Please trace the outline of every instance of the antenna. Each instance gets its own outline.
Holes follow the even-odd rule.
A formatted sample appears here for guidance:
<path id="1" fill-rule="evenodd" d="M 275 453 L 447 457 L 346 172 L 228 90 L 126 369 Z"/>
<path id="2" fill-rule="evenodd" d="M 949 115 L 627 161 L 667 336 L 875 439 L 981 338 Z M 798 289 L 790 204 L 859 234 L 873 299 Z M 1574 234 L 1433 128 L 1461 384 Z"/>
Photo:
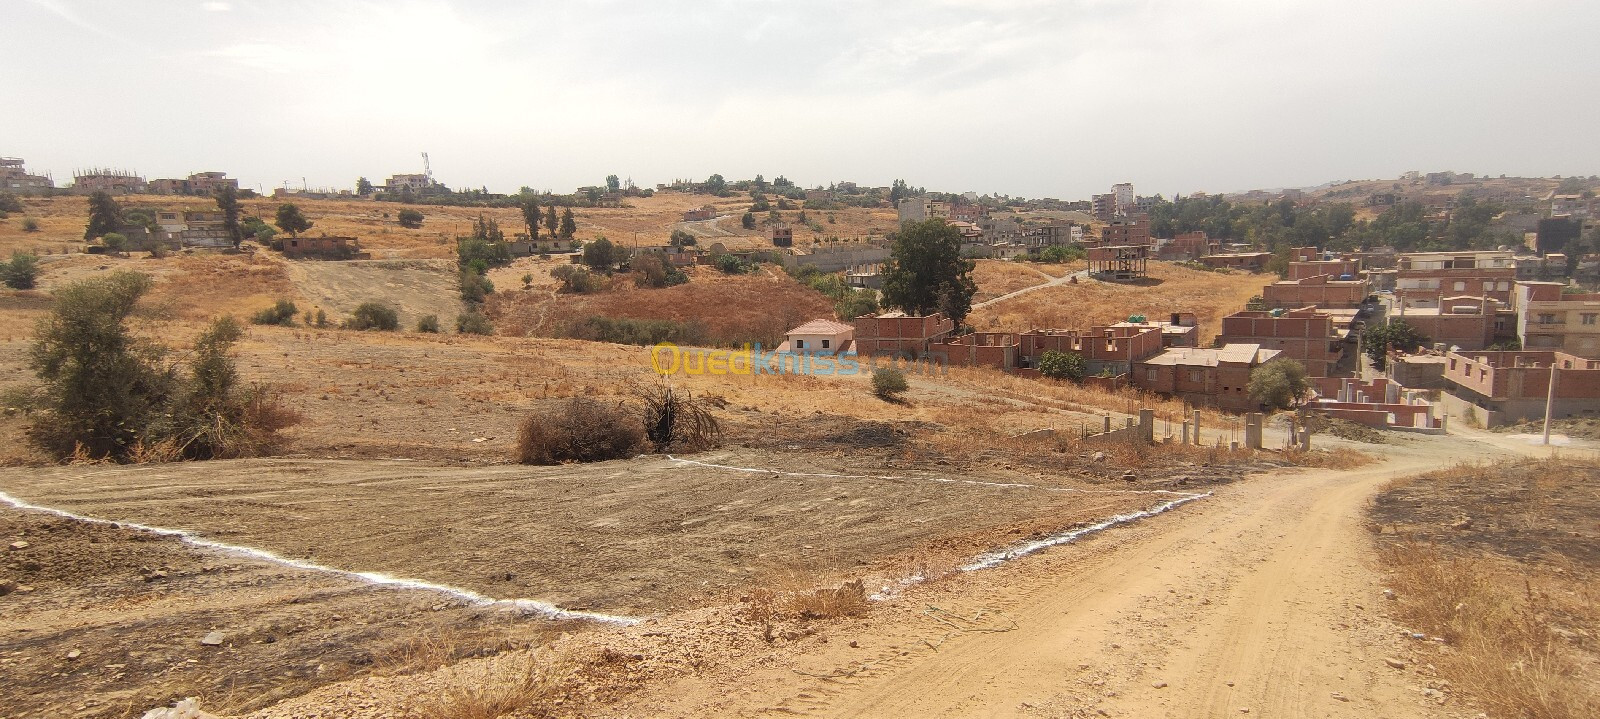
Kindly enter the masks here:
<path id="1" fill-rule="evenodd" d="M 428 180 L 432 180 L 431 166 L 428 152 L 422 152 L 421 154 L 424 164 L 425 176 Z"/>

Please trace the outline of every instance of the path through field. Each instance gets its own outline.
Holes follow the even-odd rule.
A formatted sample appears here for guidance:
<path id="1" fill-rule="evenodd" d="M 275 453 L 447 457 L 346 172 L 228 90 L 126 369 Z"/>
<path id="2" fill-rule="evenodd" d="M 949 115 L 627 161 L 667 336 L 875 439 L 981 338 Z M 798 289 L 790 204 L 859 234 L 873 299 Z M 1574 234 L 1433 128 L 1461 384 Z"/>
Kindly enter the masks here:
<path id="1" fill-rule="evenodd" d="M 670 688 L 669 716 L 985 717 L 996 716 L 1059 717 L 1426 717 L 1476 714 L 1425 692 L 1430 677 L 1410 657 L 1411 639 L 1385 617 L 1382 577 L 1374 568 L 1370 535 L 1362 519 L 1363 505 L 1390 479 L 1507 451 L 1468 439 L 1448 437 L 1411 441 L 1389 449 L 1387 462 L 1351 471 L 1320 470 L 1262 478 L 1227 487 L 1211 499 L 1114 534 L 988 573 L 966 576 L 950 596 L 933 596 L 922 613 L 908 612 L 871 625 L 861 635 L 784 666 L 756 670 L 736 683 L 690 680 Z"/>
<path id="2" fill-rule="evenodd" d="M 1059 277 L 1052 277 L 1045 273 L 1039 272 L 1041 276 L 1048 278 L 1044 282 L 1017 290 L 973 305 L 971 309 L 978 309 L 993 305 L 1042 288 L 1057 286 L 1074 282 L 1080 282 L 1088 280 L 1089 276 L 1088 270 L 1081 270 Z"/>

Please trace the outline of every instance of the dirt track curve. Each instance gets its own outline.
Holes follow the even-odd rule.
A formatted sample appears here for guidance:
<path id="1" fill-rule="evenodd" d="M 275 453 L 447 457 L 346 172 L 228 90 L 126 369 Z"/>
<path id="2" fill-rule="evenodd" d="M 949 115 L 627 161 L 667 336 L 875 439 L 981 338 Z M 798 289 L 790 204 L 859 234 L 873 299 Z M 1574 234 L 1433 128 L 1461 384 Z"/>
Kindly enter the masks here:
<path id="1" fill-rule="evenodd" d="M 1208 500 L 1119 533 L 993 572 L 965 577 L 952 595 L 927 598 L 927 610 L 873 623 L 849 642 L 831 642 L 819 653 L 733 681 L 688 679 L 641 701 L 654 702 L 661 715 L 881 717 L 1432 717 L 1476 714 L 1428 689 L 1432 676 L 1410 656 L 1411 639 L 1385 617 L 1383 586 L 1362 514 L 1367 499 L 1393 478 L 1514 449 L 1455 438 L 1429 438 L 1391 449 L 1388 461 L 1357 470 L 1287 473 L 1238 484 Z M 1405 661 L 1398 670 L 1385 660 Z"/>

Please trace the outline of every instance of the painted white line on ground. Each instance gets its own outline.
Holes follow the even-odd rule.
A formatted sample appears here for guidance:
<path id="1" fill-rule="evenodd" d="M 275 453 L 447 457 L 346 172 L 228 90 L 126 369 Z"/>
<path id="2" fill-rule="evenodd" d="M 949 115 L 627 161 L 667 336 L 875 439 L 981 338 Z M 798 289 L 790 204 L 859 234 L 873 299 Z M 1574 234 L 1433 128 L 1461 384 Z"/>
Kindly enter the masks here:
<path id="1" fill-rule="evenodd" d="M 503 606 L 555 620 L 580 620 L 623 625 L 637 624 L 639 620 L 635 618 L 563 609 L 553 604 L 539 600 L 522 598 L 510 599 L 494 599 L 469 590 L 421 580 L 399 578 L 376 572 L 358 572 L 329 567 L 311 562 L 283 557 L 270 551 L 209 540 L 189 531 L 84 516 L 67 511 L 24 502 L 4 492 L 0 492 L 0 500 L 18 510 L 41 512 L 80 522 L 114 526 L 157 535 L 178 537 L 185 543 L 198 547 L 304 570 L 342 576 L 381 586 L 434 592 L 457 598 L 478 606 Z"/>

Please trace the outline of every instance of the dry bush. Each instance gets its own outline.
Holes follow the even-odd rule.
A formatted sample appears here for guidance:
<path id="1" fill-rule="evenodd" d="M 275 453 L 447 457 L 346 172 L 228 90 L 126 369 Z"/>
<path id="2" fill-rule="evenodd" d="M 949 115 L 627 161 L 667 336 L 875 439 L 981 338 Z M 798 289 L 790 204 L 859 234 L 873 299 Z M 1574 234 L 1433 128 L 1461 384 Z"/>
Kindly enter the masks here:
<path id="1" fill-rule="evenodd" d="M 517 445 L 517 462 L 524 464 L 548 465 L 569 462 L 589 462 L 631 457 L 644 440 L 644 428 L 619 405 L 606 405 L 587 398 L 576 397 L 569 400 L 558 410 L 537 412 L 526 419 L 519 430 Z"/>
<path id="2" fill-rule="evenodd" d="M 1303 467 L 1345 470 L 1358 468 L 1376 461 L 1374 457 L 1362 452 L 1345 448 L 1329 450 L 1316 450 L 1304 451 L 1296 449 L 1287 450 L 1280 454 L 1281 458 L 1293 465 Z"/>
<path id="3" fill-rule="evenodd" d="M 842 584 L 836 588 L 820 588 L 796 593 L 789 599 L 790 609 L 797 615 L 806 619 L 831 619 L 860 616 L 866 613 L 869 607 L 863 580 L 857 579 Z"/>
<path id="4" fill-rule="evenodd" d="M 1431 545 L 1408 543 L 1389 548 L 1386 559 L 1395 568 L 1401 615 L 1418 629 L 1445 639 L 1450 647 L 1434 660 L 1443 674 L 1455 678 L 1484 704 L 1490 715 L 1534 719 L 1585 719 L 1600 716 L 1600 687 L 1588 673 L 1587 662 L 1564 634 L 1573 623 L 1600 626 L 1600 600 L 1591 583 L 1583 582 L 1574 587 L 1555 586 L 1503 561 L 1448 554 Z"/>
<path id="5" fill-rule="evenodd" d="M 709 397 L 694 398 L 687 390 L 675 390 L 670 384 L 661 382 L 651 385 L 630 383 L 629 393 L 643 404 L 644 410 L 643 422 L 645 436 L 657 451 L 667 451 L 674 448 L 689 451 L 698 451 L 714 447 L 721 434 L 721 427 L 710 410 L 715 400 Z"/>
<path id="6" fill-rule="evenodd" d="M 494 719 L 518 710 L 548 711 L 563 697 L 567 681 L 577 668 L 571 660 L 553 656 L 545 652 L 527 652 L 483 661 L 469 661 L 444 669 L 440 678 L 443 684 L 427 702 L 417 708 L 416 715 L 422 719 Z"/>

